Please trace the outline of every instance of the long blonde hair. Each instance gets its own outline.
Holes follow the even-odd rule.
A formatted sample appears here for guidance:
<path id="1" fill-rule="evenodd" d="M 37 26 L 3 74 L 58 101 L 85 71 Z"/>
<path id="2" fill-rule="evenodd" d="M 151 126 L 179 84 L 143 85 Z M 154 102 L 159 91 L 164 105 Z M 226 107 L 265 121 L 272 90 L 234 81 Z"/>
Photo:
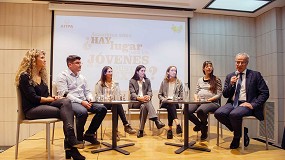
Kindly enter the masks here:
<path id="1" fill-rule="evenodd" d="M 169 79 L 169 74 L 168 73 L 172 67 L 174 67 L 176 70 L 176 74 L 175 79 L 177 79 L 177 67 L 176 66 L 169 66 L 166 71 L 164 79 L 168 81 L 169 83 L 170 77 Z"/>
<path id="2" fill-rule="evenodd" d="M 19 86 L 20 77 L 22 73 L 26 72 L 29 76 L 31 81 L 30 83 L 34 85 L 36 85 L 36 84 L 33 80 L 34 77 L 37 73 L 38 72 L 36 66 L 36 62 L 37 58 L 41 53 L 45 55 L 46 54 L 45 51 L 36 49 L 32 49 L 28 51 L 27 52 L 21 62 L 17 72 L 16 74 L 15 81 L 15 85 L 18 86 Z M 47 85 L 48 81 L 46 68 L 44 66 L 39 72 L 41 78 L 43 82 Z"/>

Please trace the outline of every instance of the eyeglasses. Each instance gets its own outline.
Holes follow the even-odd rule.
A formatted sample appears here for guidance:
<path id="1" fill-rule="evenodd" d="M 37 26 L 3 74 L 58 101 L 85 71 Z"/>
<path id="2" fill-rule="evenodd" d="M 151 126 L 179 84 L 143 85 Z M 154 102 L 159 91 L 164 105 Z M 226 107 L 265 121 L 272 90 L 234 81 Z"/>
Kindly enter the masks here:
<path id="1" fill-rule="evenodd" d="M 71 64 L 82 65 L 84 64 L 81 62 L 74 62 Z"/>
<path id="2" fill-rule="evenodd" d="M 235 61 L 236 65 L 243 65 L 247 64 L 247 62 L 239 61 Z"/>

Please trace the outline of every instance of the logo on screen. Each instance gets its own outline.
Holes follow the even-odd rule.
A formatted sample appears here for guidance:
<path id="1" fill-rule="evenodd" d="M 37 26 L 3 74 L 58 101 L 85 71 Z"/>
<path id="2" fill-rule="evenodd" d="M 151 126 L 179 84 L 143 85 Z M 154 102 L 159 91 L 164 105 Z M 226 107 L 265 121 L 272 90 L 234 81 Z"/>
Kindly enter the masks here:
<path id="1" fill-rule="evenodd" d="M 178 26 L 174 25 L 173 24 L 171 28 L 173 32 L 180 33 L 182 31 L 183 27 L 182 25 Z"/>
<path id="2" fill-rule="evenodd" d="M 67 29 L 73 29 L 74 27 L 70 22 L 69 20 L 65 20 L 63 25 L 62 23 L 60 26 L 60 28 Z"/>

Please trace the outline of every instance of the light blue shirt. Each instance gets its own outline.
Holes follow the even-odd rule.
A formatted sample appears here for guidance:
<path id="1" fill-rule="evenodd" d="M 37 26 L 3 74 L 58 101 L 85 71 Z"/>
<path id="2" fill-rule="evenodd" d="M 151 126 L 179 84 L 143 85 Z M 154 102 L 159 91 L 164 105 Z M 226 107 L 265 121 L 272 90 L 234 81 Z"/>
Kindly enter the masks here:
<path id="1" fill-rule="evenodd" d="M 68 98 L 73 102 L 76 102 L 81 104 L 81 102 L 86 100 L 89 101 L 93 101 L 93 97 L 91 91 L 88 86 L 87 83 L 87 81 L 85 77 L 79 73 L 76 75 L 69 69 L 64 71 L 59 74 L 56 80 L 57 92 L 59 96 L 63 96 L 65 94 L 64 93 L 68 92 L 67 97 Z"/>

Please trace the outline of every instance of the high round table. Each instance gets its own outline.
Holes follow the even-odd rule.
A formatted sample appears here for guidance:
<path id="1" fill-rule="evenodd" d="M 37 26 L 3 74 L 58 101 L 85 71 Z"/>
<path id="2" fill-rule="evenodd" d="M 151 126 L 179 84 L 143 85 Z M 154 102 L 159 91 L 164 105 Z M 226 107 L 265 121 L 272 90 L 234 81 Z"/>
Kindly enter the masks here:
<path id="1" fill-rule="evenodd" d="M 107 142 L 102 142 L 103 145 L 107 146 L 107 148 L 97 149 L 90 152 L 93 153 L 93 154 L 110 150 L 115 150 L 123 154 L 127 155 L 131 154 L 127 151 L 120 148 L 136 145 L 134 143 L 130 143 L 117 146 L 117 137 L 118 119 L 118 113 L 116 105 L 119 104 L 127 104 L 140 103 L 137 101 L 130 101 L 128 100 L 124 101 L 108 101 L 92 102 L 90 103 L 105 104 L 111 104 L 112 106 L 111 110 L 112 112 L 112 144 L 106 143 Z"/>
<path id="2" fill-rule="evenodd" d="M 211 150 L 208 148 L 201 147 L 195 146 L 193 145 L 197 142 L 193 141 L 189 142 L 189 115 L 187 114 L 188 112 L 189 104 L 201 104 L 210 103 L 212 102 L 204 101 L 199 102 L 193 101 L 189 101 L 179 100 L 175 101 L 171 100 L 168 100 L 162 103 L 175 104 L 184 104 L 184 110 L 183 108 L 184 114 L 184 144 L 179 144 L 166 142 L 165 144 L 168 145 L 176 146 L 180 147 L 179 149 L 175 151 L 176 154 L 180 154 L 181 153 L 187 149 L 192 149 L 197 150 L 210 152 Z"/>

